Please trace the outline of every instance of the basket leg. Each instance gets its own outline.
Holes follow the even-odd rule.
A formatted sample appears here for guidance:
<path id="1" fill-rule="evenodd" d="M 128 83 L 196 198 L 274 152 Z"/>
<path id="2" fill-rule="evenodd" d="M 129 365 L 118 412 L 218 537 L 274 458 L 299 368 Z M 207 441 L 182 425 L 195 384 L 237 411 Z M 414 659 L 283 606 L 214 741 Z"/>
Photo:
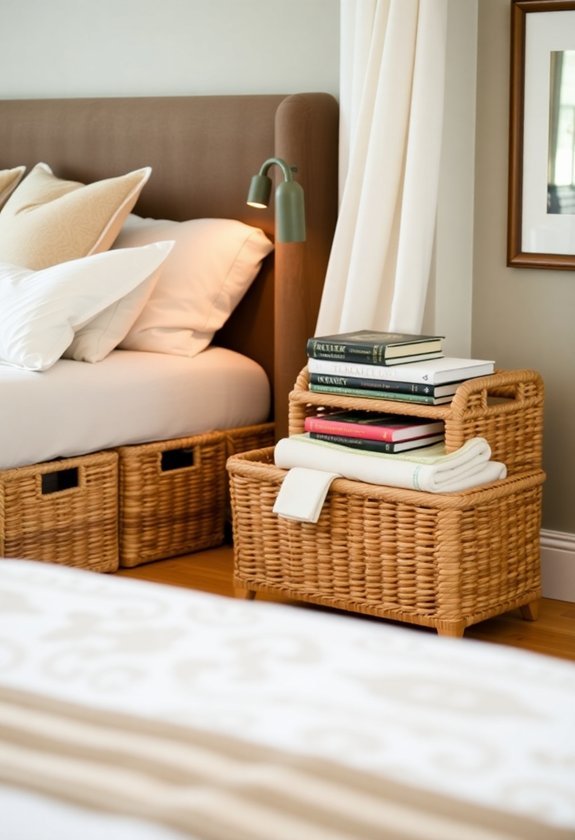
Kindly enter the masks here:
<path id="1" fill-rule="evenodd" d="M 240 599 L 251 600 L 255 599 L 256 595 L 256 591 L 237 583 L 234 583 L 234 596 Z"/>
<path id="2" fill-rule="evenodd" d="M 451 621 L 453 622 L 443 622 L 438 624 L 436 628 L 437 634 L 443 636 L 461 638 L 463 637 L 466 624 L 463 622 Z"/>
<path id="3" fill-rule="evenodd" d="M 534 621 L 538 619 L 539 611 L 539 604 L 540 606 L 539 598 L 533 601 L 520 607 L 520 612 L 523 620 L 530 621 Z"/>

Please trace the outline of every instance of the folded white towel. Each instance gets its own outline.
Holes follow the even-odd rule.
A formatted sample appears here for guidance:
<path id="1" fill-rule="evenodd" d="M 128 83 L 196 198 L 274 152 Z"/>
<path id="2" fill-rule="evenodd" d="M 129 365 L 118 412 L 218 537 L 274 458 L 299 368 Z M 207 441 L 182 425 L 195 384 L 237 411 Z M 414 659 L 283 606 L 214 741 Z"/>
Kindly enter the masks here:
<path id="1" fill-rule="evenodd" d="M 272 511 L 286 518 L 315 523 L 318 521 L 324 501 L 331 483 L 335 478 L 340 477 L 340 474 L 311 469 L 296 467 L 288 472 L 282 484 Z"/>
<path id="2" fill-rule="evenodd" d="M 388 485 L 436 493 L 443 492 L 458 492 L 506 477 L 506 468 L 504 464 L 490 460 L 491 451 L 488 443 L 484 438 L 478 437 L 468 440 L 459 450 L 447 453 L 442 443 L 419 450 L 413 450 L 398 454 L 387 454 L 353 450 L 344 446 L 311 439 L 306 433 L 282 439 L 275 446 L 275 464 L 281 468 L 305 467 L 310 469 L 338 473 L 346 478 L 370 483 Z"/>

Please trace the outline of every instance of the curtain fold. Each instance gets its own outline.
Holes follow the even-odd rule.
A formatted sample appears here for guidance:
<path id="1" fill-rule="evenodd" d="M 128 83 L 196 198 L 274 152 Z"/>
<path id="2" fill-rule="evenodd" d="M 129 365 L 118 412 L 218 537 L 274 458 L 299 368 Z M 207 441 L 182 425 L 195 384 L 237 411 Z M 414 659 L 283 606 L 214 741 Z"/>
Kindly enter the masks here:
<path id="1" fill-rule="evenodd" d="M 320 335 L 364 328 L 410 332 L 420 332 L 432 256 L 439 175 L 443 111 L 447 9 L 448 0 L 341 0 L 340 169 L 341 198 L 339 215 L 315 334 Z"/>

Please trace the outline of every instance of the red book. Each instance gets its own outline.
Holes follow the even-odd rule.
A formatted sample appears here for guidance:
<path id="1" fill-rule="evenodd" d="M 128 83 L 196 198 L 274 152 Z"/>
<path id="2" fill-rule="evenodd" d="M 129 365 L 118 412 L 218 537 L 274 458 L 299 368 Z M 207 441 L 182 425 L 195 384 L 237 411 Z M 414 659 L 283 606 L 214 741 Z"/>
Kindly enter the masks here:
<path id="1" fill-rule="evenodd" d="M 385 413 L 380 413 L 361 411 L 340 411 L 318 416 L 312 416 L 305 418 L 304 429 L 309 432 L 320 432 L 326 434 L 335 434 L 350 437 L 357 437 L 370 440 L 395 441 L 410 440 L 428 435 L 444 432 L 444 421 L 430 421 L 422 418 Z"/>

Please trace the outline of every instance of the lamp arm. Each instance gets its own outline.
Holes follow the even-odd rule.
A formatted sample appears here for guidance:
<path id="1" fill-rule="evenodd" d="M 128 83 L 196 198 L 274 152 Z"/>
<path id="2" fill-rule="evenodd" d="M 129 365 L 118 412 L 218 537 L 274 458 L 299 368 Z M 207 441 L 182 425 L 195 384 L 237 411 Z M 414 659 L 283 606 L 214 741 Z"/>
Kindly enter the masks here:
<path id="1" fill-rule="evenodd" d="M 272 165 L 278 165 L 282 171 L 283 176 L 286 181 L 293 181 L 293 172 L 298 170 L 296 167 L 291 167 L 281 158 L 272 157 L 263 162 L 258 175 L 266 176 Z"/>
<path id="2" fill-rule="evenodd" d="M 299 183 L 293 179 L 293 173 L 297 167 L 291 167 L 281 158 L 272 157 L 265 160 L 260 169 L 259 174 L 252 177 L 248 194 L 247 202 L 250 206 L 262 208 L 269 206 L 272 183 L 271 178 L 266 174 L 272 165 L 278 165 L 282 171 L 283 181 L 277 185 L 275 193 L 277 242 L 302 242 L 306 239 L 304 196 L 303 189 Z"/>

